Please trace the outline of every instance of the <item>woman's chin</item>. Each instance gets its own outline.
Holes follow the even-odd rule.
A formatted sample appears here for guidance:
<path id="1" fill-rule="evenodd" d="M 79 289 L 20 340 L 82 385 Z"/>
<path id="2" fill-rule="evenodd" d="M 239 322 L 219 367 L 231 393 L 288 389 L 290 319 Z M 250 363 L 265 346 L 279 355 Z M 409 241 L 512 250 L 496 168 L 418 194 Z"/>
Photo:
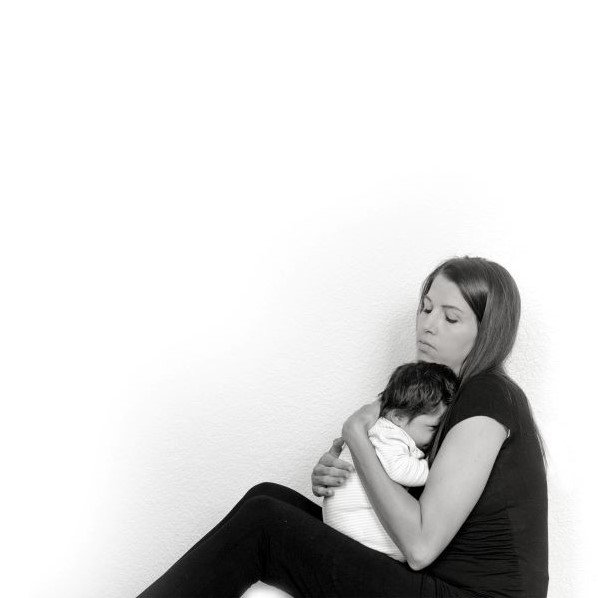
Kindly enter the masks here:
<path id="1" fill-rule="evenodd" d="M 433 361 L 430 356 L 426 353 L 418 349 L 416 353 L 416 360 L 418 361 L 431 362 Z"/>

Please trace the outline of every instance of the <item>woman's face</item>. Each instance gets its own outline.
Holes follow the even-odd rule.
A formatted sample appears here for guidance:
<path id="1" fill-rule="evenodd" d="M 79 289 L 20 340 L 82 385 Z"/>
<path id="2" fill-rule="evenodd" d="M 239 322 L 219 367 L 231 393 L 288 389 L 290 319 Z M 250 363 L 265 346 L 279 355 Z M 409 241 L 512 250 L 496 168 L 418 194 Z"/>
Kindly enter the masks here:
<path id="1" fill-rule="evenodd" d="M 457 285 L 439 273 L 433 281 L 428 293 L 423 298 L 423 310 L 418 313 L 416 325 L 417 347 L 417 360 L 431 362 L 447 365 L 458 375 L 464 361 L 473 346 L 477 333 L 478 326 L 476 316 L 463 297 Z"/>

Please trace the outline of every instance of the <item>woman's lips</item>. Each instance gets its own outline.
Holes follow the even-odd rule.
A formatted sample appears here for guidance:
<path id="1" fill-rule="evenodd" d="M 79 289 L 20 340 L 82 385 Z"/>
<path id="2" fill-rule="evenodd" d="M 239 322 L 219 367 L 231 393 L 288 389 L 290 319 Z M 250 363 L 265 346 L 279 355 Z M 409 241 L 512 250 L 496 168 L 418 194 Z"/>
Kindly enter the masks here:
<path id="1" fill-rule="evenodd" d="M 419 339 L 418 344 L 418 345 L 421 351 L 428 352 L 431 350 L 435 350 L 435 347 L 434 347 L 430 344 L 424 341 L 420 340 Z"/>

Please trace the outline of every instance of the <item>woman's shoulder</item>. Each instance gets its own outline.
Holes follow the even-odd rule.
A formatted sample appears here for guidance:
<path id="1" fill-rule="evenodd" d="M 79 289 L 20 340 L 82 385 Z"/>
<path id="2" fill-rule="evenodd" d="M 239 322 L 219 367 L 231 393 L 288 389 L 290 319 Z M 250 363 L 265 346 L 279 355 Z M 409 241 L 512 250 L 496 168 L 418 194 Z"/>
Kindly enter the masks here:
<path id="1" fill-rule="evenodd" d="M 486 371 L 477 374 L 461 384 L 458 394 L 459 398 L 468 397 L 473 397 L 484 400 L 504 401 L 514 404 L 520 400 L 525 398 L 525 394 L 518 384 L 514 380 L 504 373 L 492 371 Z"/>
<path id="2" fill-rule="evenodd" d="M 505 374 L 489 371 L 480 373 L 463 382 L 459 389 L 451 416 L 450 427 L 469 417 L 480 416 L 485 416 L 493 418 L 510 430 L 516 422 L 516 413 L 519 407 L 526 402 L 525 395 L 519 386 Z"/>
<path id="3" fill-rule="evenodd" d="M 486 370 L 475 375 L 462 383 L 461 387 L 464 388 L 474 386 L 479 386 L 492 387 L 498 389 L 502 389 L 504 393 L 509 389 L 517 389 L 520 393 L 522 391 L 516 382 L 504 372 L 492 370 Z"/>

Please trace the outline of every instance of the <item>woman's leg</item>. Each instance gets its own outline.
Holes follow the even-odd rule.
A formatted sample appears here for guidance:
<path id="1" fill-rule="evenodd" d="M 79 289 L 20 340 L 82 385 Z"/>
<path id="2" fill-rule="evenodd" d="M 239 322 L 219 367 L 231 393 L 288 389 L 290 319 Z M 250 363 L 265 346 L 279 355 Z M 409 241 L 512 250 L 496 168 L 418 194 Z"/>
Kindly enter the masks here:
<path id="1" fill-rule="evenodd" d="M 200 540 L 195 546 L 210 537 L 237 512 L 244 502 L 251 498 L 258 496 L 268 496 L 294 506 L 319 519 L 322 520 L 322 508 L 318 505 L 294 490 L 279 484 L 268 482 L 263 482 L 251 488 L 221 521 Z"/>
<path id="2" fill-rule="evenodd" d="M 387 556 L 366 547 L 328 526 L 316 517 L 301 508 L 308 499 L 297 499 L 292 490 L 279 491 L 292 502 L 298 500 L 300 506 L 270 496 L 257 494 L 243 500 L 223 522 L 198 543 L 161 578 L 142 594 L 143 598 L 191 598 L 227 596 L 240 596 L 258 579 L 280 588 L 294 596 L 389 596 L 410 598 L 419 597 L 458 596 L 457 592 L 445 584 L 421 572 L 414 572 Z"/>
<path id="3" fill-rule="evenodd" d="M 264 482 L 252 487 L 217 525 L 204 536 L 159 579 L 143 592 L 138 598 L 146 598 L 163 595 L 158 593 L 160 587 L 169 588 L 180 571 L 186 571 L 187 563 L 192 559 L 192 554 L 197 553 L 199 547 L 216 533 L 234 516 L 247 500 L 260 496 L 265 496 L 273 498 L 293 506 L 322 521 L 322 511 L 321 507 L 294 490 L 276 483 Z"/>

